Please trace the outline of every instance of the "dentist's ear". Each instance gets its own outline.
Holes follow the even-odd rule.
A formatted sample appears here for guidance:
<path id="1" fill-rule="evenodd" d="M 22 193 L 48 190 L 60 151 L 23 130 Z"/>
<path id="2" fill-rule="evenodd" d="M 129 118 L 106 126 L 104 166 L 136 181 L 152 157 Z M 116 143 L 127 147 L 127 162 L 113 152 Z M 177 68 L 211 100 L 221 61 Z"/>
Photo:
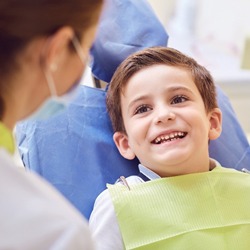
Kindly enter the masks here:
<path id="1" fill-rule="evenodd" d="M 210 123 L 209 138 L 210 140 L 214 140 L 218 138 L 220 135 L 222 131 L 222 113 L 220 109 L 218 108 L 214 108 L 210 113 Z"/>
<path id="2" fill-rule="evenodd" d="M 68 60 L 67 56 L 69 52 L 69 45 L 71 42 L 74 35 L 74 30 L 70 27 L 66 26 L 59 29 L 53 34 L 47 38 L 45 45 L 42 52 L 42 58 L 44 66 L 48 69 L 53 71 L 55 67 L 59 68 L 59 65 L 63 63 Z"/>
<path id="3" fill-rule="evenodd" d="M 125 158 L 129 160 L 131 160 L 135 158 L 135 154 L 134 153 L 130 147 L 128 141 L 127 135 L 126 135 L 122 132 L 115 132 L 113 136 L 113 139 L 121 155 Z"/>

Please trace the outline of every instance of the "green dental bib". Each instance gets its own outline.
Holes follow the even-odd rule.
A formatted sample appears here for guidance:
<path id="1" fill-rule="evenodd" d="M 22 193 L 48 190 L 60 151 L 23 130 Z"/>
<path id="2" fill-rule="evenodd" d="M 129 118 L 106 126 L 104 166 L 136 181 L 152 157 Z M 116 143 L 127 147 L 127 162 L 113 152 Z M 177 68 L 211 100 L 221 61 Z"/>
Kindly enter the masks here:
<path id="1" fill-rule="evenodd" d="M 220 167 L 216 167 L 214 171 L 159 179 L 138 184 L 130 185 L 130 191 L 125 185 L 107 185 L 111 195 L 122 236 L 126 249 L 172 249 L 176 250 L 183 249 L 197 250 L 195 249 L 210 250 L 250 250 L 250 175 L 233 170 Z"/>

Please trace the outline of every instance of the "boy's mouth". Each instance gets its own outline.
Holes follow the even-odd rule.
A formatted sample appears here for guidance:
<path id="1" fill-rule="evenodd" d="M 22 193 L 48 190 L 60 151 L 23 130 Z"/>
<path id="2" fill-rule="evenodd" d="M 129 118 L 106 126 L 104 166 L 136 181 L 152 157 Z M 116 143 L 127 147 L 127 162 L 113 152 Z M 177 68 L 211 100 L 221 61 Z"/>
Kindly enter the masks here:
<path id="1" fill-rule="evenodd" d="M 165 142 L 169 142 L 175 140 L 181 139 L 185 137 L 187 134 L 187 132 L 171 132 L 170 134 L 162 135 L 159 136 L 155 138 L 152 142 L 154 144 L 160 144 Z"/>

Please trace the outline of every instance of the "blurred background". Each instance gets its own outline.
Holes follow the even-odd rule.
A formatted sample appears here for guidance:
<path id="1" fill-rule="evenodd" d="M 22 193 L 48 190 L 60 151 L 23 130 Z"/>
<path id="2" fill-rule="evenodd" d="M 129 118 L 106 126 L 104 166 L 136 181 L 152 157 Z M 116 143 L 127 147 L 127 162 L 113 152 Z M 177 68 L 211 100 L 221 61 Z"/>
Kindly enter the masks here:
<path id="1" fill-rule="evenodd" d="M 214 78 L 216 83 L 220 86 L 229 97 L 239 120 L 249 139 L 250 137 L 250 17 L 249 13 L 250 7 L 250 0 L 216 0 L 148 0 L 157 15 L 169 34 L 169 41 L 168 46 L 176 48 L 189 55 L 194 57 L 199 63 L 209 69 Z"/>

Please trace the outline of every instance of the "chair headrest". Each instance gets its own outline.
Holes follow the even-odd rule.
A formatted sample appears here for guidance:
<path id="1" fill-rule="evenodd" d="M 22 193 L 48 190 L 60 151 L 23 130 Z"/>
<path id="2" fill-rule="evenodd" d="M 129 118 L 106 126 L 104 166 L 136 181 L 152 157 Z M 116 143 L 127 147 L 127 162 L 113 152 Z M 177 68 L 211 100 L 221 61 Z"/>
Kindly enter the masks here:
<path id="1" fill-rule="evenodd" d="M 168 35 L 165 29 L 146 0 L 139 1 L 129 0 L 126 1 L 122 0 L 107 0 L 101 18 L 100 23 L 95 42 L 91 50 L 93 58 L 91 65 L 93 75 L 100 80 L 109 83 L 115 70 L 124 59 L 131 54 L 147 47 L 158 46 L 167 46 Z"/>

